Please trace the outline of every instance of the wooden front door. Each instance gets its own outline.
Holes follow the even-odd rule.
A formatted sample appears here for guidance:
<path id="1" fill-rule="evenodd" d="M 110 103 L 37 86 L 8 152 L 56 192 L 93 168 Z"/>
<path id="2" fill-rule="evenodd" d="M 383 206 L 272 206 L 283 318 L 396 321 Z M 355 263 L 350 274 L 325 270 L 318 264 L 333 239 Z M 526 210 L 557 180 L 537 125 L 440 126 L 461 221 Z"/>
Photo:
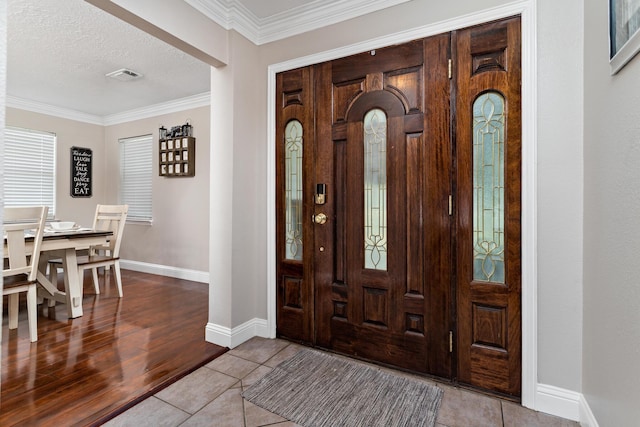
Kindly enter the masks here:
<path id="1" fill-rule="evenodd" d="M 318 100 L 316 180 L 326 184 L 329 191 L 326 205 L 316 205 L 315 213 L 324 212 L 329 218 L 327 223 L 315 226 L 316 345 L 353 355 L 421 372 L 432 372 L 449 377 L 451 368 L 448 340 L 450 321 L 450 219 L 448 209 L 450 188 L 451 153 L 448 122 L 449 110 L 449 80 L 447 74 L 449 35 L 443 35 L 333 61 L 316 67 Z"/>
<path id="2" fill-rule="evenodd" d="M 277 78 L 278 258 L 277 326 L 279 335 L 346 354 L 516 395 L 520 393 L 506 377 L 519 376 L 519 355 L 510 345 L 520 342 L 511 337 L 500 342 L 495 334 L 519 334 L 519 300 L 501 296 L 488 300 L 488 294 L 504 294 L 505 284 L 490 282 L 498 276 L 468 278 L 470 271 L 488 269 L 495 260 L 511 279 L 519 270 L 519 230 L 508 225 L 503 234 L 517 234 L 503 253 L 511 261 L 500 263 L 497 249 L 482 260 L 475 249 L 496 244 L 488 236 L 499 224 L 481 236 L 474 224 L 477 190 L 473 134 L 474 110 L 483 111 L 477 104 L 497 93 L 510 101 L 502 108 L 507 121 L 505 135 L 520 138 L 511 126 L 519 121 L 519 86 L 507 78 L 516 96 L 493 84 L 505 78 L 492 76 L 473 86 L 461 81 L 474 79 L 458 69 L 469 69 L 487 76 L 494 72 L 519 75 L 519 70 L 495 70 L 491 61 L 500 61 L 500 49 L 510 61 L 519 61 L 519 39 L 513 39 L 518 18 L 486 26 L 485 33 L 470 29 L 436 36 L 279 74 Z M 504 223 L 512 224 L 520 219 L 514 215 L 519 205 L 519 181 L 504 186 L 508 207 L 494 206 L 495 217 L 508 210 Z M 519 172 L 519 143 L 507 138 L 508 165 L 500 169 L 509 176 Z M 495 355 L 495 344 L 503 344 L 500 357 Z M 499 324 L 502 315 L 509 316 L 507 323 Z M 497 380 L 486 382 L 485 373 Z"/>

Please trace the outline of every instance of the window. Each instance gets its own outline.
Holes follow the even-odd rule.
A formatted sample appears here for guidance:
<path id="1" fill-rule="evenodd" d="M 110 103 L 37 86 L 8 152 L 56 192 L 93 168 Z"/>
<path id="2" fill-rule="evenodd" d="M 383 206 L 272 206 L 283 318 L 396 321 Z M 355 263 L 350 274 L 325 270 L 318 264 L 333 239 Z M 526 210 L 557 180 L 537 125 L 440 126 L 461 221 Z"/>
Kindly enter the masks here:
<path id="1" fill-rule="evenodd" d="M 364 268 L 386 271 L 387 267 L 387 189 L 387 117 L 384 111 L 380 109 L 372 109 L 365 115 L 363 124 L 364 128 L 364 242 Z"/>
<path id="2" fill-rule="evenodd" d="M 474 272 L 473 279 L 479 281 L 505 283 L 505 137 L 505 100 L 501 94 L 495 91 L 491 91 L 478 96 L 473 105 L 473 183 L 474 187 L 473 206 Z"/>
<path id="3" fill-rule="evenodd" d="M 145 135 L 143 136 L 120 139 L 120 203 L 129 205 L 127 221 L 152 222 L 152 135 Z"/>
<path id="4" fill-rule="evenodd" d="M 302 261 L 303 237 L 303 214 L 302 210 L 303 190 L 303 131 L 302 124 L 297 120 L 293 120 L 287 124 L 285 131 L 285 201 L 286 207 L 285 211 L 286 225 L 285 235 L 286 259 Z"/>
<path id="5" fill-rule="evenodd" d="M 55 165 L 56 137 L 54 133 L 11 127 L 5 127 L 4 157 L 4 206 L 49 206 L 49 219 L 55 218 Z"/>

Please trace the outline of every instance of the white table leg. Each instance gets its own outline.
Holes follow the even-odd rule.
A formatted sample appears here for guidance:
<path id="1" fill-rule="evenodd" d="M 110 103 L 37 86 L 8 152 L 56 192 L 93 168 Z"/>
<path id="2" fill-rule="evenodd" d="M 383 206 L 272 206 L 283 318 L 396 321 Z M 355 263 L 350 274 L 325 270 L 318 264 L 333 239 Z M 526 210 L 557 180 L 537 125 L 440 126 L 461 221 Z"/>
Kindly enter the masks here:
<path id="1" fill-rule="evenodd" d="M 39 270 L 37 277 L 38 282 L 48 293 L 49 294 L 53 296 L 57 293 L 57 289 L 53 285 L 48 279 L 45 274 L 44 274 L 40 271 Z"/>
<path id="2" fill-rule="evenodd" d="M 39 270 L 37 276 L 37 280 L 40 286 L 39 286 L 37 291 L 38 295 L 38 304 L 43 303 L 43 299 L 48 299 L 48 307 L 54 307 L 56 301 L 62 302 L 66 302 L 66 298 L 64 297 L 64 293 L 59 291 L 47 277 L 46 272 L 48 261 L 56 257 L 64 257 L 64 251 L 48 251 L 43 253 L 42 251 L 39 262 Z"/>
<path id="3" fill-rule="evenodd" d="M 38 272 L 37 279 L 41 286 L 50 294 L 54 296 L 58 289 L 50 282 L 46 276 L 46 272 L 48 261 L 50 258 L 49 253 L 43 251 L 40 256 Z M 38 303 L 42 303 L 41 302 L 42 297 L 39 297 Z"/>
<path id="4" fill-rule="evenodd" d="M 75 248 L 70 249 L 65 249 L 65 255 L 63 258 L 63 265 L 65 273 L 64 278 L 66 297 L 66 301 L 69 313 L 69 318 L 76 318 L 83 315 L 82 306 L 82 282 L 79 277 L 76 252 Z"/>

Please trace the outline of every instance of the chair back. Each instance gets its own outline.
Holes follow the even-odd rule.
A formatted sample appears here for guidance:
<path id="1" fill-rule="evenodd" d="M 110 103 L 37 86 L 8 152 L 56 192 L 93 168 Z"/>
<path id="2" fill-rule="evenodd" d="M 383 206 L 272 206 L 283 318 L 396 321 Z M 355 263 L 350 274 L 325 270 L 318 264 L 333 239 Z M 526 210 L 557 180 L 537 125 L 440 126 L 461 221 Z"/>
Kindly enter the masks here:
<path id="1" fill-rule="evenodd" d="M 4 244 L 4 250 L 3 277 L 15 276 L 25 274 L 29 281 L 36 281 L 40 251 L 48 209 L 45 205 L 40 207 L 5 207 L 3 220 Z"/>
<path id="2" fill-rule="evenodd" d="M 113 232 L 113 236 L 110 240 L 108 246 L 102 246 L 98 249 L 105 249 L 110 251 L 110 256 L 114 258 L 119 257 L 119 252 L 128 210 L 128 205 L 101 205 L 97 205 L 94 221 L 93 228 L 97 230 L 108 230 Z"/>

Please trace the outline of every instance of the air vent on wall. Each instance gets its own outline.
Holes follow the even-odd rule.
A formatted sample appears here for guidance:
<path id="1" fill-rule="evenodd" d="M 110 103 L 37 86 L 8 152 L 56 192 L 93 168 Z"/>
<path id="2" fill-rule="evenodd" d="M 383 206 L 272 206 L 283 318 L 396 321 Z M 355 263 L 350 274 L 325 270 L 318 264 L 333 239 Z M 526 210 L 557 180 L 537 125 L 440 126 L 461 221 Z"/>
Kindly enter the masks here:
<path id="1" fill-rule="evenodd" d="M 143 75 L 132 70 L 123 68 L 106 74 L 106 76 L 120 81 L 129 81 L 141 78 Z"/>

